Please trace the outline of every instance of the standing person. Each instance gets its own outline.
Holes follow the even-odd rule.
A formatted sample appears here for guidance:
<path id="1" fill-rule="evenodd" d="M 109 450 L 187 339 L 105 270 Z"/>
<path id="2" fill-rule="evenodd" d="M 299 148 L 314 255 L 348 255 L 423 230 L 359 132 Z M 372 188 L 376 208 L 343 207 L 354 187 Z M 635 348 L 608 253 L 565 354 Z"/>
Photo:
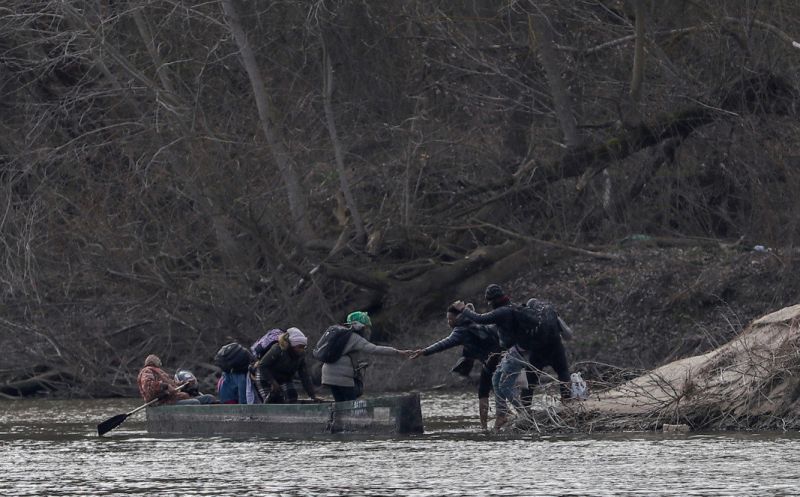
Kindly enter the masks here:
<path id="1" fill-rule="evenodd" d="M 560 391 L 562 402 L 571 398 L 570 386 L 571 382 L 568 362 L 562 336 L 569 339 L 573 333 L 563 323 L 556 313 L 555 318 L 559 324 L 547 332 L 536 333 L 529 354 L 529 359 L 531 366 L 526 373 L 530 387 L 527 392 L 529 399 L 523 398 L 523 401 L 529 404 L 532 396 L 533 387 L 539 384 L 539 372 L 548 366 L 552 367 L 556 373 L 560 383 Z M 527 307 L 533 309 L 541 323 L 553 320 L 553 316 L 548 314 L 555 313 L 554 307 L 548 301 L 532 298 L 526 302 Z"/>
<path id="2" fill-rule="evenodd" d="M 169 404 L 199 404 L 199 401 L 191 398 L 188 394 L 179 390 L 179 386 L 162 368 L 162 362 L 158 356 L 151 354 L 146 357 L 143 367 L 138 374 L 137 381 L 139 392 L 145 402 L 149 402 L 156 399 L 161 399 L 158 405 Z"/>
<path id="3" fill-rule="evenodd" d="M 295 375 L 299 376 L 304 388 L 310 399 L 317 400 L 312 381 L 308 372 L 305 356 L 308 339 L 298 328 L 292 327 L 279 337 L 276 345 L 271 346 L 261 359 L 255 365 L 257 376 L 256 387 L 264 403 L 296 403 L 298 398 L 297 391 L 294 386 L 294 379 Z"/>
<path id="4" fill-rule="evenodd" d="M 461 311 L 465 318 L 479 324 L 493 324 L 497 326 L 500 344 L 506 351 L 493 375 L 492 383 L 495 394 L 496 416 L 494 428 L 497 430 L 507 423 L 509 410 L 508 402 L 518 409 L 522 409 L 522 404 L 517 394 L 516 386 L 520 375 L 526 367 L 527 362 L 525 358 L 528 352 L 518 341 L 518 326 L 510 298 L 498 284 L 489 284 L 485 291 L 485 299 L 493 309 L 489 312 L 480 314 L 466 307 L 464 303 L 460 301 L 453 304 L 454 308 Z"/>
<path id="5" fill-rule="evenodd" d="M 402 351 L 392 347 L 375 345 L 369 341 L 372 323 L 367 312 L 356 311 L 347 315 L 347 322 L 343 327 L 349 329 L 340 357 L 331 362 L 324 362 L 322 368 L 322 384 L 329 387 L 336 402 L 343 401 L 355 400 L 363 393 L 363 375 L 362 370 L 367 365 L 359 361 L 366 354 L 409 357 L 411 351 Z"/>
<path id="6" fill-rule="evenodd" d="M 489 394 L 492 390 L 492 378 L 501 357 L 501 350 L 497 329 L 494 325 L 481 325 L 473 323 L 464 317 L 459 309 L 452 303 L 447 310 L 447 322 L 452 330 L 449 336 L 434 343 L 423 349 L 416 350 L 410 355 L 411 359 L 435 354 L 460 345 L 463 346 L 462 357 L 468 361 L 477 360 L 482 364 L 478 388 L 479 412 L 480 423 L 483 430 L 488 428 Z M 468 304 L 468 308 L 472 305 Z"/>

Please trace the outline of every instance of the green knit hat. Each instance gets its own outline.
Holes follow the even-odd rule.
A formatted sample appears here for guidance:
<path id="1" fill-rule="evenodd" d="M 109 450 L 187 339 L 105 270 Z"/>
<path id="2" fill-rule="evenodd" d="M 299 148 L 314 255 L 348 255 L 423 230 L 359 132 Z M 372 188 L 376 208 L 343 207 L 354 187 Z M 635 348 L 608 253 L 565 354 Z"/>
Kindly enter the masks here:
<path id="1" fill-rule="evenodd" d="M 351 323 L 356 322 L 360 323 L 366 326 L 371 326 L 371 321 L 369 316 L 367 312 L 361 311 L 354 311 L 347 316 L 347 323 Z"/>

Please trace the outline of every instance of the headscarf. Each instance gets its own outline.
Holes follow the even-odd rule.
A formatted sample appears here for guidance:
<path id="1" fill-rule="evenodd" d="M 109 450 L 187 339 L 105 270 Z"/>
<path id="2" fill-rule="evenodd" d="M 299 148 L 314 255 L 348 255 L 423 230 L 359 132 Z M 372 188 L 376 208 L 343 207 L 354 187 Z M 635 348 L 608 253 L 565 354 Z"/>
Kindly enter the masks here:
<path id="1" fill-rule="evenodd" d="M 288 336 L 289 344 L 293 347 L 300 345 L 307 345 L 308 339 L 301 330 L 295 327 L 289 327 L 286 333 Z"/>
<path id="2" fill-rule="evenodd" d="M 371 320 L 367 312 L 363 311 L 354 311 L 347 316 L 347 323 L 352 323 L 357 322 L 362 324 L 365 326 L 372 326 Z"/>
<path id="3" fill-rule="evenodd" d="M 159 357 L 153 354 L 151 354 L 146 357 L 144 365 L 145 367 L 149 366 L 161 368 L 162 367 L 162 363 Z"/>

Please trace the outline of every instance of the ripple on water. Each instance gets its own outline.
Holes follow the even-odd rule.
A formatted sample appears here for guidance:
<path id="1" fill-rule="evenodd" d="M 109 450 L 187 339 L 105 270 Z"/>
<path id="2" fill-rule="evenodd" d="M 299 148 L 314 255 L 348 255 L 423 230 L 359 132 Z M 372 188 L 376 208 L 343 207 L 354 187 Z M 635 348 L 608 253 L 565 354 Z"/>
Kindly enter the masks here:
<path id="1" fill-rule="evenodd" d="M 800 437 L 771 434 L 698 435 L 618 434 L 605 436 L 555 437 L 494 437 L 476 431 L 477 402 L 473 393 L 424 396 L 424 415 L 439 427 L 435 433 L 414 437 L 355 440 L 337 437 L 312 440 L 276 440 L 208 438 L 154 438 L 145 434 L 140 418 L 129 420 L 110 437 L 96 438 L 96 422 L 136 406 L 135 401 L 93 402 L 8 403 L 0 405 L 0 490 L 3 495 L 233 495 L 598 495 L 800 495 L 796 469 L 800 460 Z"/>

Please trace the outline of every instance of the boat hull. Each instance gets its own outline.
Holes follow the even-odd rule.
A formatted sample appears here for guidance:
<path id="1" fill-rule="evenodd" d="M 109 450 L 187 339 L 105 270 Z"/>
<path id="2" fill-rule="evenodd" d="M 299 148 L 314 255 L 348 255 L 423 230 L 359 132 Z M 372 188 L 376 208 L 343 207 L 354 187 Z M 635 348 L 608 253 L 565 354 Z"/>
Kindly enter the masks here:
<path id="1" fill-rule="evenodd" d="M 146 412 L 146 425 L 150 434 L 203 436 L 238 435 L 293 436 L 338 433 L 369 434 L 414 434 L 423 432 L 423 427 L 419 393 L 403 395 L 371 398 L 342 402 L 287 404 L 260 404 L 252 405 L 230 404 L 204 405 L 173 405 L 148 408 Z"/>

